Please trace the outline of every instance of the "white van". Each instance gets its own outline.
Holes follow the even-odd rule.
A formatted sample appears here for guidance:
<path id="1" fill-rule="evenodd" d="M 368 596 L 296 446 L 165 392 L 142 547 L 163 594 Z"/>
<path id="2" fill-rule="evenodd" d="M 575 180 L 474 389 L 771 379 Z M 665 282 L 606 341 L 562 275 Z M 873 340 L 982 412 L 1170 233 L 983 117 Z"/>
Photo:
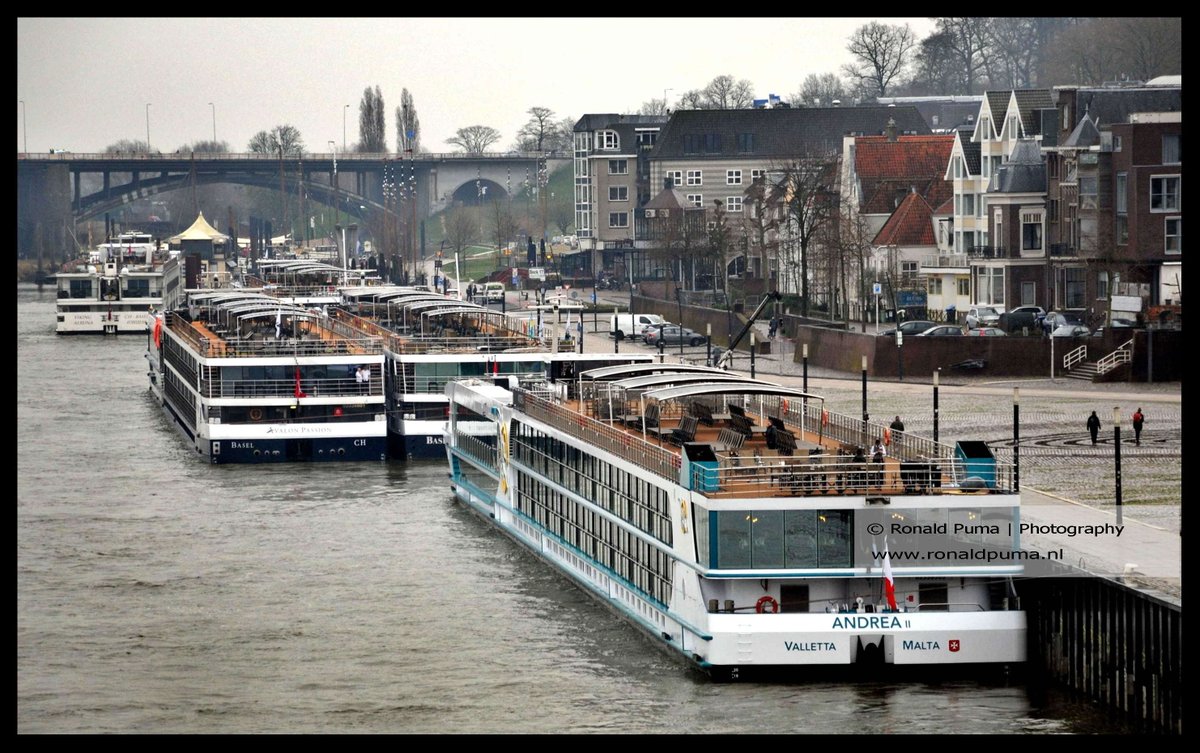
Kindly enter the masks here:
<path id="1" fill-rule="evenodd" d="M 610 335 L 615 339 L 641 338 L 644 329 L 648 326 L 654 326 L 665 323 L 665 319 L 659 315 L 647 314 L 618 314 L 610 317 Z"/>
<path id="2" fill-rule="evenodd" d="M 505 293 L 505 287 L 503 283 L 499 282 L 487 282 L 484 287 L 484 293 L 487 302 L 503 301 Z"/>

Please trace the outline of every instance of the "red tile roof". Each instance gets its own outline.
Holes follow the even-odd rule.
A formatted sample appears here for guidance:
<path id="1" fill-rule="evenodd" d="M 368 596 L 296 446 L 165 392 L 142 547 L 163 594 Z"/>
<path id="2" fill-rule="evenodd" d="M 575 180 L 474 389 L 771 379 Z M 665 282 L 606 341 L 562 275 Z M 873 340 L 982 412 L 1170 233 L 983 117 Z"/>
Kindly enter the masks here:
<path id="1" fill-rule="evenodd" d="M 955 139 L 954 134 L 933 134 L 935 135 L 900 136 L 893 143 L 885 136 L 868 136 L 855 138 L 855 170 L 862 189 L 860 211 L 872 214 L 890 213 L 896 206 L 895 202 L 902 189 L 906 194 L 914 190 L 924 196 L 931 205 L 937 205 L 952 195 L 952 185 L 943 178 L 947 168 Z"/>
<path id="2" fill-rule="evenodd" d="M 874 244 L 878 246 L 894 245 L 899 246 L 932 246 L 936 243 L 931 220 L 933 212 L 928 202 L 917 193 L 910 193 L 886 222 L 874 240 Z"/>

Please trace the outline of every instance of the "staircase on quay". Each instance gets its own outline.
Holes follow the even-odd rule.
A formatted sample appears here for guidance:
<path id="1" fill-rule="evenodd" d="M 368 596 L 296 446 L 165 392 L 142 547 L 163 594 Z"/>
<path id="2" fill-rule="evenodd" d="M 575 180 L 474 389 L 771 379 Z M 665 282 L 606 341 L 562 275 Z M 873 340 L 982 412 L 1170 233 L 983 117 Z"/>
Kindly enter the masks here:
<path id="1" fill-rule="evenodd" d="M 1066 377 L 1091 382 L 1115 368 L 1122 363 L 1128 363 L 1132 361 L 1133 339 L 1130 339 L 1108 354 L 1094 361 L 1088 361 L 1088 345 L 1082 345 L 1066 354 L 1063 359 L 1063 367 L 1067 370 Z"/>

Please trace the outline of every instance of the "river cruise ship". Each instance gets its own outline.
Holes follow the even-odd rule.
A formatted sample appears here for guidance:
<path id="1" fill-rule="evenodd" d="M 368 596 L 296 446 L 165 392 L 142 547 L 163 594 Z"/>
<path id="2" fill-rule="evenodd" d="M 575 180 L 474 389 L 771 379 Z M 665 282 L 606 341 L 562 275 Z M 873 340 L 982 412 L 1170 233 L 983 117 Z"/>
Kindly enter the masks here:
<path id="1" fill-rule="evenodd" d="M 387 457 L 386 402 L 383 387 L 383 349 L 381 339 L 344 326 L 327 308 L 312 303 L 335 295 L 317 287 L 316 279 L 292 274 L 293 287 L 258 281 L 251 287 L 239 287 L 254 280 L 216 258 L 201 266 L 194 261 L 173 260 L 167 264 L 167 296 L 173 305 L 151 316 L 147 329 L 150 390 L 172 424 L 179 429 L 197 453 L 212 463 L 247 463 L 299 461 L 383 460 Z M 318 276 L 327 273 L 324 269 L 310 272 Z"/>
<path id="2" fill-rule="evenodd" d="M 951 446 L 829 411 L 819 396 L 705 367 L 653 363 L 584 370 L 572 379 L 509 388 L 472 379 L 449 382 L 445 389 L 451 405 L 444 439 L 453 492 L 464 504 L 645 632 L 654 642 L 720 680 L 830 665 L 877 667 L 973 665 L 1007 667 L 1026 659 L 1026 620 L 1014 579 L 1024 573 L 1019 538 L 1019 497 L 1014 469 L 967 440 Z M 492 421 L 498 442 L 489 445 L 459 427 L 464 419 Z M 866 455 L 865 448 L 886 437 L 886 455 Z"/>
<path id="3" fill-rule="evenodd" d="M 69 264 L 54 277 L 57 286 L 56 329 L 57 334 L 140 334 L 145 332 L 147 312 L 160 306 L 162 302 L 164 252 L 159 249 L 150 233 L 128 232 L 120 235 L 116 240 L 102 244 L 87 256 Z"/>
<path id="4" fill-rule="evenodd" d="M 341 289 L 342 305 L 330 310 L 332 319 L 368 336 L 379 337 L 384 345 L 384 386 L 387 397 L 389 453 L 394 458 L 437 459 L 444 457 L 443 437 L 450 406 L 444 389 L 448 382 L 471 376 L 507 386 L 527 381 L 572 380 L 578 372 L 598 367 L 652 361 L 652 354 L 579 353 L 566 325 L 558 326 L 558 312 L 547 310 L 546 321 L 522 321 L 494 308 L 411 287 L 385 286 L 363 286 Z M 458 428 L 492 443 L 496 426 L 487 421 L 470 421 L 464 417 Z"/>

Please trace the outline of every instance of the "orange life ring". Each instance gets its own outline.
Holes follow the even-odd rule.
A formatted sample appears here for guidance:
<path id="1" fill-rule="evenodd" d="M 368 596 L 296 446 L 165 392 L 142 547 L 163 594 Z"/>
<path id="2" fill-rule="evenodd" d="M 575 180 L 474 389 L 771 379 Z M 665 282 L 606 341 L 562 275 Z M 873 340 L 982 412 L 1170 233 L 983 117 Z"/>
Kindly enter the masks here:
<path id="1" fill-rule="evenodd" d="M 783 398 L 781 402 L 781 408 L 783 413 L 786 414 L 789 412 L 789 402 L 787 398 Z"/>
<path id="2" fill-rule="evenodd" d="M 884 445 L 891 445 L 891 432 L 890 428 L 885 428 L 883 435 Z"/>
<path id="3" fill-rule="evenodd" d="M 252 421 L 258 421 L 262 419 L 263 415 L 262 409 L 256 407 L 249 410 L 249 416 Z"/>
<path id="4" fill-rule="evenodd" d="M 775 614 L 779 612 L 779 604 L 771 595 L 764 595 L 757 600 L 756 607 L 756 612 L 760 614 L 765 613 L 769 610 L 769 613 Z"/>
<path id="5" fill-rule="evenodd" d="M 822 413 L 821 422 L 823 426 L 828 425 L 829 422 L 828 411 L 823 409 Z"/>

